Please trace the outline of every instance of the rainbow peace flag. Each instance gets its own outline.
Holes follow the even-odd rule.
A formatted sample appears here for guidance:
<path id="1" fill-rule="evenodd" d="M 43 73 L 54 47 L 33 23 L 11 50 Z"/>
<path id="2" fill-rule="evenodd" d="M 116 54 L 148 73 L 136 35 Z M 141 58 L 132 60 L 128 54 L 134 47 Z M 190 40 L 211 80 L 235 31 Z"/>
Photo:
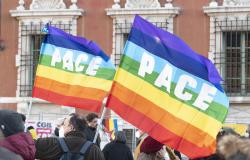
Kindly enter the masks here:
<path id="1" fill-rule="evenodd" d="M 117 71 L 108 101 L 107 106 L 123 118 L 140 129 L 146 132 L 155 139 L 185 154 L 191 158 L 197 158 L 207 156 L 214 153 L 216 148 L 216 136 L 222 126 L 228 111 L 229 101 L 220 84 L 221 78 L 214 66 L 208 59 L 196 53 L 180 39 L 172 34 L 160 29 L 138 16 L 136 16 L 126 45 L 121 63 Z"/>
<path id="2" fill-rule="evenodd" d="M 110 135 L 110 138 L 113 139 L 115 138 L 115 134 L 114 133 L 118 131 L 118 126 L 117 119 L 116 119 L 108 118 L 110 119 L 105 119 L 104 125 L 106 129 L 106 133 L 107 131 Z"/>
<path id="3" fill-rule="evenodd" d="M 115 67 L 111 62 L 109 58 L 95 43 L 84 38 L 73 36 L 57 28 L 48 25 L 44 30 L 48 33 L 45 37 L 41 47 L 40 54 L 39 63 L 37 67 L 36 76 L 33 91 L 33 97 L 40 98 L 60 105 L 71 106 L 95 112 L 99 112 L 101 108 L 103 100 L 107 95 L 110 90 L 115 72 Z"/>

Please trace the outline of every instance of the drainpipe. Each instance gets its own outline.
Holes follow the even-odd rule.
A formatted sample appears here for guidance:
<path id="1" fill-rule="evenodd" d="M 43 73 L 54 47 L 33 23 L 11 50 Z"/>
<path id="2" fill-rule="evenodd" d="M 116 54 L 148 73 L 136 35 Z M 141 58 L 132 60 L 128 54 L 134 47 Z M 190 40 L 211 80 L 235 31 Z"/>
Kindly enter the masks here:
<path id="1" fill-rule="evenodd" d="M 1 35 L 2 31 L 2 0 L 0 0 L 0 51 L 3 51 L 5 49 L 5 45 L 3 40 L 2 37 L 2 33 Z"/>

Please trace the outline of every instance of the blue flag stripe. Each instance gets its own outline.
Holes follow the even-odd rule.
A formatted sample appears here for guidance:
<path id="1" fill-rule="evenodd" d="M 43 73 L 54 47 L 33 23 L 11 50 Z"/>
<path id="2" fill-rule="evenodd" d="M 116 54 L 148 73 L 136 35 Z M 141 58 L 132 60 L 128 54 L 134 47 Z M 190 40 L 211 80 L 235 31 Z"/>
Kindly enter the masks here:
<path id="1" fill-rule="evenodd" d="M 165 60 L 148 52 L 143 48 L 133 43 L 134 42 L 127 41 L 126 46 L 126 56 L 138 62 L 139 64 L 141 61 L 143 52 L 144 53 L 146 53 L 153 57 L 157 63 L 155 63 L 154 70 L 155 72 L 159 74 L 162 70 L 166 64 L 168 64 L 173 68 L 174 72 L 174 74 L 172 82 L 177 83 L 181 75 L 187 75 L 197 80 L 197 86 L 196 88 L 192 88 L 188 86 L 186 88 L 196 93 L 198 95 L 201 89 L 201 84 L 204 83 L 208 84 L 208 85 L 212 86 L 213 84 L 189 73 L 181 69 L 177 68 Z M 216 96 L 214 96 L 214 100 L 215 102 L 223 105 L 228 103 L 227 97 L 225 97 L 225 94 L 219 90 L 218 90 L 216 94 Z M 130 67 L 133 68 L 133 66 Z"/>
<path id="2" fill-rule="evenodd" d="M 87 54 L 88 56 L 88 60 L 85 62 L 81 62 L 81 64 L 86 64 L 88 65 L 93 58 L 97 56 L 81 51 L 75 50 L 74 50 L 66 48 L 60 47 L 47 43 L 43 43 L 42 45 L 44 46 L 42 51 L 41 54 L 47 55 L 52 57 L 54 52 L 55 52 L 55 49 L 58 49 L 60 53 L 62 59 L 66 52 L 66 51 L 71 50 L 73 53 L 73 62 L 76 62 L 77 57 L 81 54 Z M 102 63 L 100 66 L 100 68 L 107 68 L 114 69 L 115 67 L 111 61 L 110 58 L 108 62 L 107 60 L 107 63 Z"/>
<path id="3" fill-rule="evenodd" d="M 86 46 L 85 45 L 75 41 L 73 41 L 64 37 L 56 35 L 51 35 L 49 34 L 45 37 L 44 42 L 44 43 L 48 43 L 53 45 L 65 48 L 69 48 L 70 49 L 82 51 L 93 55 L 102 57 L 106 62 L 107 60 L 108 62 L 109 58 L 103 51 L 96 52 L 90 49 Z"/>
<path id="4" fill-rule="evenodd" d="M 172 49 L 166 46 L 159 41 L 157 39 L 147 35 L 135 28 L 131 28 L 131 32 L 128 40 L 140 46 L 150 52 L 161 58 L 166 60 L 175 66 L 186 71 L 203 79 L 209 81 L 208 75 L 207 72 L 208 72 L 206 66 L 205 66 L 198 62 L 184 55 L 179 52 Z"/>

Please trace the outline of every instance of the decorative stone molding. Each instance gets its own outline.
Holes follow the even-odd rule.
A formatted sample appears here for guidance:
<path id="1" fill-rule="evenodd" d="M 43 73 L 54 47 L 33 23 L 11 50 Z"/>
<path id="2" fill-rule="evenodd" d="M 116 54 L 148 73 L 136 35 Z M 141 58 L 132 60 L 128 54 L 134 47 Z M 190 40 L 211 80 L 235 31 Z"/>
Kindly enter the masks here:
<path id="1" fill-rule="evenodd" d="M 218 5 L 219 4 L 215 1 L 217 0 L 213 0 L 209 3 L 209 7 L 217 7 Z"/>
<path id="2" fill-rule="evenodd" d="M 250 6 L 250 0 L 224 0 L 223 2 L 223 6 Z"/>
<path id="3" fill-rule="evenodd" d="M 62 22 L 67 21 L 71 21 L 75 20 L 80 16 L 82 15 L 84 11 L 80 9 L 74 9 L 76 10 L 68 9 L 62 9 L 58 10 L 25 10 L 21 11 L 17 10 L 11 10 L 10 12 L 11 16 L 17 18 L 19 21 L 27 23 L 30 22 L 38 23 L 41 22 L 49 22 L 60 21 Z"/>
<path id="4" fill-rule="evenodd" d="M 114 3 L 112 6 L 113 9 L 117 9 L 121 8 L 120 4 L 120 0 L 114 0 L 115 5 Z"/>
<path id="5" fill-rule="evenodd" d="M 77 0 L 71 0 L 72 4 L 70 7 L 70 9 L 78 9 L 77 4 Z"/>
<path id="6" fill-rule="evenodd" d="M 136 9 L 141 8 L 160 8 L 160 2 L 159 4 L 158 0 L 127 0 L 125 6 L 125 8 L 131 8 L 129 9 L 134 8 L 138 8 Z"/>
<path id="7" fill-rule="evenodd" d="M 19 5 L 16 10 L 10 10 L 11 17 L 15 17 L 21 22 L 29 23 L 30 22 L 38 23 L 42 22 L 44 23 L 53 21 L 58 21 L 62 22 L 67 21 L 67 22 L 71 21 L 75 21 L 76 24 L 76 19 L 83 14 L 84 10 L 78 8 L 76 4 L 78 0 L 71 0 L 72 4 L 69 9 L 66 9 L 66 5 L 64 4 L 63 0 L 33 0 L 30 6 L 30 10 L 25 10 L 24 5 L 25 7 L 25 4 L 23 0 L 19 0 Z"/>
<path id="8" fill-rule="evenodd" d="M 233 16 L 237 16 L 248 15 L 250 10 L 250 0 L 224 0 L 222 5 L 220 6 L 218 6 L 218 2 L 215 1 L 217 0 L 211 0 L 209 6 L 207 6 L 203 7 L 204 11 L 208 16 L 213 17 L 217 17 L 226 16 L 228 17 Z"/>
<path id="9" fill-rule="evenodd" d="M 110 8 L 106 9 L 107 15 L 113 18 L 113 24 L 118 21 L 121 22 L 131 22 L 132 24 L 135 15 L 137 14 L 143 17 L 152 22 L 168 22 L 168 31 L 173 32 L 173 18 L 179 14 L 180 10 L 180 8 L 178 7 L 170 7 L 168 8 L 163 7 L 159 8 L 152 8 L 144 9 L 146 8 L 141 9 L 137 9 L 119 8 L 118 9 Z"/>
<path id="10" fill-rule="evenodd" d="M 174 0 L 166 0 L 167 3 L 165 4 L 165 8 L 168 8 L 171 7 L 169 8 L 173 7 L 172 1 Z"/>
<path id="11" fill-rule="evenodd" d="M 164 17 L 172 17 L 172 18 L 179 14 L 180 10 L 180 8 L 178 7 L 173 7 L 171 8 L 161 8 L 139 9 L 129 9 L 125 8 L 115 9 L 106 9 L 107 15 L 111 16 L 113 18 L 120 18 L 124 17 L 124 18 L 128 17 L 132 17 L 133 18 L 135 14 L 138 14 L 144 16 L 144 15 L 147 16 L 159 17 L 157 16 Z"/>
<path id="12" fill-rule="evenodd" d="M 77 21 L 78 17 L 83 16 L 84 10 L 78 8 L 76 4 L 77 4 L 77 0 L 71 0 L 72 3 L 68 10 L 64 4 L 63 0 L 33 0 L 28 10 L 24 9 L 25 4 L 23 0 L 19 0 L 19 5 L 16 10 L 10 10 L 11 16 L 16 18 L 19 22 L 18 34 L 18 48 L 16 58 L 17 74 L 17 85 L 16 98 L 18 98 L 17 109 L 23 111 L 27 110 L 27 101 L 26 103 L 28 97 L 20 97 L 20 87 L 22 78 L 30 75 L 24 75 L 21 71 L 20 60 L 21 62 L 21 55 L 30 54 L 29 47 L 24 47 L 30 45 L 31 41 L 30 37 L 21 35 L 22 30 L 28 30 L 26 34 L 35 34 L 28 31 L 31 25 L 43 26 L 40 24 L 45 24 L 51 22 L 54 24 L 70 24 L 64 29 L 70 30 L 72 34 L 76 35 L 77 31 Z M 48 105 L 55 106 L 54 104 L 48 104 L 48 102 L 38 99 L 33 99 L 33 105 L 37 113 L 37 106 L 45 105 L 48 106 Z M 51 110 L 58 110 L 59 106 L 57 109 L 52 107 Z M 75 110 L 73 107 L 71 112 L 74 112 Z"/>
<path id="13" fill-rule="evenodd" d="M 63 0 L 33 0 L 30 6 L 30 10 L 43 10 L 58 9 L 65 9 L 66 7 L 65 2 L 64 4 Z"/>
<path id="14" fill-rule="evenodd" d="M 19 21 L 19 26 L 20 28 L 22 23 L 27 24 L 31 23 L 36 24 L 42 23 L 45 24 L 49 22 L 58 23 L 72 23 L 72 27 L 76 27 L 72 29 L 72 34 L 76 34 L 76 28 L 77 18 L 83 14 L 85 10 L 81 9 L 78 9 L 77 4 L 76 6 L 77 0 L 71 0 L 72 4 L 69 9 L 66 9 L 66 7 L 63 1 L 64 0 L 33 0 L 30 6 L 30 10 L 10 10 L 10 12 L 11 16 L 17 18 Z M 26 4 L 20 2 L 23 2 L 23 0 L 19 0 L 19 5 L 17 8 L 21 8 L 20 5 L 24 6 Z"/>
<path id="15" fill-rule="evenodd" d="M 250 10 L 250 6 L 212 6 L 214 5 L 210 6 L 203 7 L 204 11 L 208 16 L 213 17 L 220 17 L 224 16 L 222 17 L 239 16 L 237 17 L 245 16 L 245 17 L 249 14 Z"/>
<path id="16" fill-rule="evenodd" d="M 17 10 L 25 10 L 24 3 L 25 5 L 24 0 L 19 0 L 18 4 L 19 2 L 19 6 L 16 7 Z"/>

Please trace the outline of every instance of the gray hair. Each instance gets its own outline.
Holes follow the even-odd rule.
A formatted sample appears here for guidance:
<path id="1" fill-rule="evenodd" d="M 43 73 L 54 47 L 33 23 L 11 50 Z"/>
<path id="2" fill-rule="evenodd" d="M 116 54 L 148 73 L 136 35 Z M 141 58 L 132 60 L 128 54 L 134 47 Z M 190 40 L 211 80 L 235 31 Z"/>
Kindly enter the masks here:
<path id="1" fill-rule="evenodd" d="M 118 131 L 116 132 L 115 133 L 115 137 L 114 141 L 123 142 L 121 143 L 126 143 L 126 137 L 123 131 Z"/>

